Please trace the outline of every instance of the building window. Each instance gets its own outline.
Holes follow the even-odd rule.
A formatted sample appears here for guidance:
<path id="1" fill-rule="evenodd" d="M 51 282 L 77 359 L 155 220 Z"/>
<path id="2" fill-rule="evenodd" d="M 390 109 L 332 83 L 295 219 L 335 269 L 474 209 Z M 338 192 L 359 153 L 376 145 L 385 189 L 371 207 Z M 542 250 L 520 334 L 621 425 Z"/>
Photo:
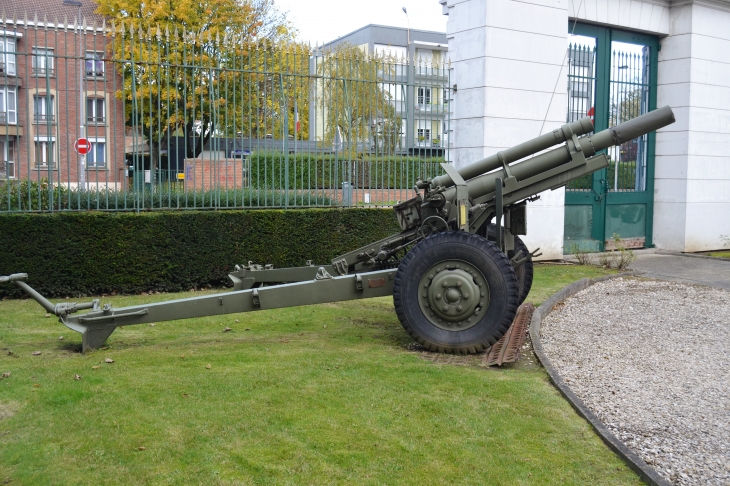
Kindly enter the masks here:
<path id="1" fill-rule="evenodd" d="M 35 161 L 37 167 L 47 167 L 49 166 L 55 168 L 57 164 L 57 157 L 55 153 L 55 139 L 50 140 L 46 137 L 38 137 L 35 141 Z"/>
<path id="2" fill-rule="evenodd" d="M 418 129 L 417 131 L 418 141 L 421 142 L 428 142 L 430 139 L 430 134 L 431 130 L 429 129 Z"/>
<path id="3" fill-rule="evenodd" d="M 15 178 L 14 166 L 15 152 L 15 141 L 5 138 L 0 140 L 0 178 L 5 179 L 11 179 Z"/>
<path id="4" fill-rule="evenodd" d="M 55 111 L 54 106 L 54 96 L 38 95 L 34 95 L 33 100 L 33 113 L 34 117 L 33 119 L 34 123 L 54 123 L 54 115 Z"/>
<path id="5" fill-rule="evenodd" d="M 37 76 L 54 76 L 55 73 L 54 68 L 54 53 L 53 49 L 43 48 L 33 48 L 32 65 L 32 75 Z"/>
<path id="6" fill-rule="evenodd" d="M 17 88 L 9 86 L 0 86 L 0 125 L 5 124 L 10 124 L 14 125 L 17 124 Z"/>
<path id="7" fill-rule="evenodd" d="M 421 105 L 427 104 L 425 105 L 431 104 L 431 88 L 418 88 L 418 104 Z"/>
<path id="8" fill-rule="evenodd" d="M 86 54 L 85 68 L 86 76 L 89 78 L 104 78 L 104 68 L 103 53 L 97 52 L 87 51 Z"/>
<path id="9" fill-rule="evenodd" d="M 590 89 L 590 85 L 588 81 L 577 81 L 573 80 L 570 84 L 570 96 L 577 98 L 587 98 L 591 97 L 592 93 Z"/>
<path id="10" fill-rule="evenodd" d="M 105 124 L 105 102 L 104 98 L 89 97 L 91 98 L 87 98 L 87 105 L 86 110 L 87 122 L 90 124 Z"/>
<path id="11" fill-rule="evenodd" d="M 15 76 L 16 74 L 16 41 L 14 38 L 6 37 L 0 37 L 0 74 Z"/>
<path id="12" fill-rule="evenodd" d="M 86 164 L 87 168 L 106 168 L 106 158 L 105 154 L 106 144 L 104 139 L 95 139 L 91 138 L 90 141 L 91 145 L 91 149 L 86 158 Z"/>

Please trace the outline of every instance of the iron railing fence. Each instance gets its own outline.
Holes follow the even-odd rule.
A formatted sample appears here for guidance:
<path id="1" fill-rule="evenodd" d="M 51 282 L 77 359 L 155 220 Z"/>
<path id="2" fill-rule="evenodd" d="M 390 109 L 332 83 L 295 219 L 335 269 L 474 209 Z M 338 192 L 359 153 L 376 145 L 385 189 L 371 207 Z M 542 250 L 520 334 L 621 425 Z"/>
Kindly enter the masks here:
<path id="1" fill-rule="evenodd" d="M 135 29 L 123 24 L 80 25 L 76 22 L 0 18 L 0 104 L 0 212 L 28 212 L 84 210 L 135 211 L 155 209 L 197 209 L 390 205 L 411 197 L 416 180 L 441 174 L 440 162 L 448 159 L 450 72 L 444 64 L 369 55 L 356 47 L 327 51 L 299 43 L 281 43 L 213 36 L 208 32 L 163 31 L 158 28 Z"/>
<path id="2" fill-rule="evenodd" d="M 650 59 L 648 48 L 639 46 L 632 50 L 615 50 L 611 53 L 609 75 L 610 92 L 607 117 L 608 127 L 612 127 L 648 112 L 650 85 Z M 568 49 L 568 107 L 567 122 L 574 121 L 584 116 L 595 117 L 596 95 L 596 46 L 571 44 Z M 648 134 L 607 150 L 610 161 L 606 177 L 608 192 L 637 192 L 646 191 Z M 566 188 L 570 191 L 591 191 L 592 176 L 588 175 L 570 182 Z"/>
<path id="3" fill-rule="evenodd" d="M 633 52 L 614 50 L 611 55 L 609 119 L 609 128 L 649 112 L 650 76 L 650 62 L 649 47 L 637 46 Z M 608 190 L 612 192 L 638 192 L 646 190 L 648 143 L 648 134 L 612 148 L 610 152 L 612 173 L 607 174 Z"/>
<path id="4" fill-rule="evenodd" d="M 567 122 L 572 122 L 589 115 L 595 122 L 596 76 L 596 47 L 590 45 L 570 44 L 568 48 L 568 107 Z M 587 175 L 569 182 L 565 188 L 569 191 L 590 191 L 592 187 L 592 175 Z"/>

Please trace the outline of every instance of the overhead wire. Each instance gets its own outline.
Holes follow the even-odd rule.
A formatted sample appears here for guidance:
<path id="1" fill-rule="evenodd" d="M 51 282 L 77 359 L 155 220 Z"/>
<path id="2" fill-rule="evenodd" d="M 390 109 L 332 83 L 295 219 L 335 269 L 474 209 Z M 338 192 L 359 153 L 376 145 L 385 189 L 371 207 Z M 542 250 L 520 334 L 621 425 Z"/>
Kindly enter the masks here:
<path id="1" fill-rule="evenodd" d="M 553 91 L 552 91 L 550 99 L 541 127 L 539 131 L 538 136 L 542 134 L 550 108 L 562 74 L 563 67 L 567 58 L 568 50 L 566 49 L 564 57 L 561 63 L 560 68 Z M 583 0 L 581 0 L 577 10 L 572 29 L 570 33 L 571 37 L 573 35 L 577 24 L 577 12 L 579 12 L 583 4 Z"/>

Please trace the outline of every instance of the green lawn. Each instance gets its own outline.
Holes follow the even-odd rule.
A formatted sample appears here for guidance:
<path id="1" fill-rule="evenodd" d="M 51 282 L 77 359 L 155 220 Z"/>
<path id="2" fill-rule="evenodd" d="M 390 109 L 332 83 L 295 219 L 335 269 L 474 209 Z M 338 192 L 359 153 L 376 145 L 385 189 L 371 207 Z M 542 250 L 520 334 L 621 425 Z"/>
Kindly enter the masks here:
<path id="1" fill-rule="evenodd" d="M 721 258 L 730 258 L 730 250 L 726 250 L 728 251 L 723 251 L 711 252 L 707 254 L 709 256 Z"/>
<path id="2" fill-rule="evenodd" d="M 35 301 L 0 301 L 0 372 L 12 373 L 0 383 L 0 483 L 16 485 L 79 484 L 99 485 L 160 484 L 593 484 L 641 484 L 640 480 L 610 451 L 549 383 L 546 374 L 539 367 L 490 370 L 474 365 L 446 364 L 421 351 L 410 351 L 412 343 L 397 321 L 389 298 L 129 327 L 117 330 L 109 340 L 109 349 L 80 355 L 80 336 L 45 315 Z M 536 266 L 536 285 L 530 299 L 537 303 L 572 280 L 607 273 L 594 268 L 573 266 Z M 120 306 L 192 295 L 186 294 L 103 298 Z"/>

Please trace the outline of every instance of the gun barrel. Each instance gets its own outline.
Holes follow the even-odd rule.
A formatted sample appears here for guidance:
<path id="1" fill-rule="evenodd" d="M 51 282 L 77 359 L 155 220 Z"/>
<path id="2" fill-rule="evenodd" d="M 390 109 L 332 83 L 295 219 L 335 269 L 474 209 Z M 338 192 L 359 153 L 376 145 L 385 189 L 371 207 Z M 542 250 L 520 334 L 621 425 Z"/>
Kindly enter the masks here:
<path id="1" fill-rule="evenodd" d="M 574 122 L 566 124 L 561 127 L 543 135 L 480 160 L 458 170 L 463 180 L 468 180 L 496 169 L 502 167 L 501 156 L 506 164 L 510 164 L 536 153 L 566 141 L 566 134 L 572 133 L 579 136 L 589 133 L 594 129 L 593 123 L 589 117 L 584 117 Z M 443 175 L 433 179 L 432 183 L 434 187 L 440 186 L 449 187 L 454 184 L 449 175 Z"/>
<path id="2" fill-rule="evenodd" d="M 596 152 L 607 148 L 614 145 L 619 145 L 651 132 L 675 122 L 674 114 L 669 106 L 665 106 L 628 121 L 622 123 L 589 137 L 596 147 Z"/>
<path id="3" fill-rule="evenodd" d="M 585 136 L 578 139 L 580 145 L 585 157 L 591 157 L 597 153 L 614 145 L 618 145 L 673 123 L 675 118 L 670 106 L 665 106 L 641 116 L 589 136 Z M 517 180 L 523 180 L 537 175 L 569 162 L 572 158 L 567 146 L 562 146 L 510 166 L 511 173 Z M 504 168 L 496 171 L 473 178 L 467 181 L 469 195 L 472 199 L 486 195 L 495 191 L 495 182 L 496 178 L 506 179 Z M 444 194 L 447 200 L 454 201 L 457 188 L 451 187 Z"/>

